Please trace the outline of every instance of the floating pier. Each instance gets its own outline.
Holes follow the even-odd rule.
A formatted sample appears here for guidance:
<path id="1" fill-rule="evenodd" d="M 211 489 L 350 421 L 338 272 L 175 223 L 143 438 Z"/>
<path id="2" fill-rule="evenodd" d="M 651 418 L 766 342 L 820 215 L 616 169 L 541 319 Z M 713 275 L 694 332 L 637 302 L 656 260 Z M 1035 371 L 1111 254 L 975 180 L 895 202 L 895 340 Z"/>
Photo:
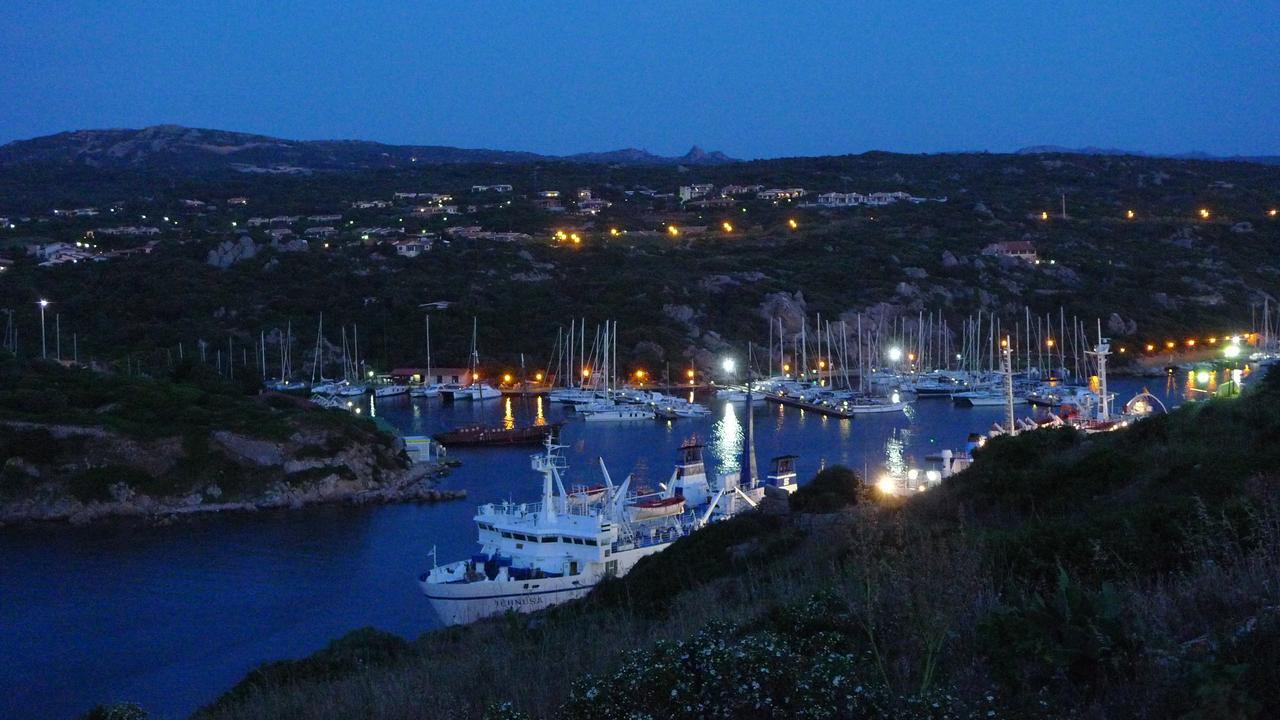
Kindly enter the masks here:
<path id="1" fill-rule="evenodd" d="M 856 415 L 852 411 L 831 406 L 818 404 L 800 400 L 781 395 L 776 395 L 770 394 L 765 396 L 769 401 L 783 405 L 795 407 L 815 412 L 821 414 L 846 419 L 851 419 Z"/>

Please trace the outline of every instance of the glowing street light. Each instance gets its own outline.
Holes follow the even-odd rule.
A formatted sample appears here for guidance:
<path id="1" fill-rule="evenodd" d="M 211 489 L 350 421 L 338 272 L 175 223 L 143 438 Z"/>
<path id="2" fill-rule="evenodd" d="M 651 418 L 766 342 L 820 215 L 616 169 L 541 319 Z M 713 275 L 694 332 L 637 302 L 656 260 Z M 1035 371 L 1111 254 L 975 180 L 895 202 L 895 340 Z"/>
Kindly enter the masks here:
<path id="1" fill-rule="evenodd" d="M 1055 343 L 1054 339 L 1050 338 L 1046 340 L 1046 347 L 1052 349 L 1055 345 Z"/>
<path id="2" fill-rule="evenodd" d="M 721 226 L 725 233 L 732 233 L 734 229 L 733 225 L 729 221 L 724 221 Z"/>
<path id="3" fill-rule="evenodd" d="M 900 362 L 903 356 L 903 352 L 901 348 L 895 346 L 890 348 L 888 351 L 888 358 L 890 361 L 895 363 Z"/>
<path id="4" fill-rule="evenodd" d="M 1043 221 L 1047 221 L 1049 219 L 1049 215 L 1047 211 L 1042 211 L 1040 215 L 1040 219 Z"/>
<path id="5" fill-rule="evenodd" d="M 1135 218 L 1136 214 L 1134 210 L 1131 209 L 1126 211 L 1126 218 L 1131 220 Z"/>
<path id="6" fill-rule="evenodd" d="M 49 303 L 48 299 L 39 299 L 38 304 L 40 309 L 41 323 L 41 333 L 42 355 L 42 359 L 47 359 L 46 333 L 45 324 L 45 310 Z"/>
<path id="7" fill-rule="evenodd" d="M 1206 208 L 1201 208 L 1199 211 L 1199 216 L 1203 219 L 1208 220 L 1211 216 L 1210 211 Z"/>
<path id="8" fill-rule="evenodd" d="M 669 225 L 667 228 L 667 232 L 669 235 L 674 237 L 680 234 L 679 228 L 675 225 Z"/>
<path id="9" fill-rule="evenodd" d="M 510 384 L 513 380 L 513 376 L 509 373 L 505 373 L 502 378 L 504 384 Z"/>
<path id="10" fill-rule="evenodd" d="M 543 373 L 539 371 L 535 375 L 535 380 L 539 382 L 543 381 L 544 377 Z"/>
<path id="11" fill-rule="evenodd" d="M 788 225 L 792 230 L 796 230 L 798 227 L 798 222 L 794 219 L 788 219 Z"/>
<path id="12" fill-rule="evenodd" d="M 731 374 L 735 372 L 736 368 L 736 363 L 734 359 L 729 357 L 725 357 L 722 362 L 722 369 L 727 373 Z"/>

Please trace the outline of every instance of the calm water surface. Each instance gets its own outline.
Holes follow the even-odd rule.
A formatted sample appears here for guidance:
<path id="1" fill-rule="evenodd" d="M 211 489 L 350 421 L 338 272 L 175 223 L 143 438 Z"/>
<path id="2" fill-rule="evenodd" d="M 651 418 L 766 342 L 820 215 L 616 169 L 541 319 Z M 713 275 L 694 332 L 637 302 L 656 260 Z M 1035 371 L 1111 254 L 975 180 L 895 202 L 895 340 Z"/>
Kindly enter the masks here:
<path id="1" fill-rule="evenodd" d="M 426 554 L 436 545 L 442 562 L 474 551 L 473 509 L 477 504 L 505 499 L 533 500 L 539 492 L 540 479 L 529 470 L 530 448 L 459 450 L 452 455 L 464 463 L 444 483 L 444 487 L 468 489 L 467 500 L 430 505 L 407 504 L 366 507 L 334 507 L 192 519 L 166 527 L 50 527 L 0 531 L 0 717 L 74 718 L 98 702 L 127 700 L 140 703 L 157 717 L 183 717 L 218 696 L 259 663 L 305 655 L 353 629 L 369 625 L 411 638 L 438 625 L 414 577 L 430 564 Z M 986 431 L 1002 414 L 1001 408 L 956 408 L 948 400 L 924 400 L 904 414 L 862 416 L 849 422 L 770 404 L 755 407 L 756 448 L 763 472 L 771 455 L 797 453 L 802 481 L 824 465 L 842 464 L 874 474 L 890 464 L 925 467 L 925 456 L 947 448 L 961 448 L 970 431 Z M 713 416 L 662 423 L 590 424 L 568 419 L 561 434 L 569 461 L 568 482 L 599 482 L 598 457 L 604 457 L 615 481 L 631 473 L 655 486 L 669 477 L 679 443 L 695 433 L 708 445 L 708 465 L 721 471 L 737 467 L 745 408 L 712 402 Z M 408 434 L 428 434 L 469 422 L 556 420 L 564 416 L 561 407 L 526 398 L 444 406 L 439 401 L 389 397 L 372 409 Z M 1115 380 L 1112 385 L 1122 403 L 1145 385 L 1170 406 L 1185 399 L 1187 377 L 1168 380 Z"/>

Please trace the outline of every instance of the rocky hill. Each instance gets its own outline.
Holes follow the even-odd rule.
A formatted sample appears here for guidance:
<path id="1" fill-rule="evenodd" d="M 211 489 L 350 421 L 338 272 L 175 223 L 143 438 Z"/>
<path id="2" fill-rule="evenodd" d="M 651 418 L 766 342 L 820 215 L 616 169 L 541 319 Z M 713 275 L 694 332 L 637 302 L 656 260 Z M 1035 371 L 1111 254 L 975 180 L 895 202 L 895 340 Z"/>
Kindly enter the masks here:
<path id="1" fill-rule="evenodd" d="M 0 524 L 30 521 L 66 520 L 79 523 L 111 516 L 162 518 L 191 513 L 290 507 L 323 502 L 367 502 L 410 499 L 436 500 L 451 496 L 434 490 L 438 466 L 411 464 L 396 439 L 343 412 L 315 410 L 294 398 L 282 396 L 249 397 L 198 368 L 182 368 L 174 380 L 129 379 L 39 362 L 21 368 L 9 358 L 0 373 Z"/>
<path id="2" fill-rule="evenodd" d="M 439 146 L 395 145 L 356 140 L 298 141 L 244 133 L 166 125 L 136 129 L 78 130 L 0 145 L 0 166 L 78 166 L 106 169 L 141 169 L 193 173 L 223 170 L 268 174 L 307 174 L 311 172 L 406 167 L 418 164 L 501 163 L 513 164 L 557 160 L 573 162 L 642 165 L 707 165 L 735 162 L 720 152 L 706 152 L 695 146 L 686 156 L 662 157 L 643 150 L 629 149 L 557 157 L 525 152 Z"/>

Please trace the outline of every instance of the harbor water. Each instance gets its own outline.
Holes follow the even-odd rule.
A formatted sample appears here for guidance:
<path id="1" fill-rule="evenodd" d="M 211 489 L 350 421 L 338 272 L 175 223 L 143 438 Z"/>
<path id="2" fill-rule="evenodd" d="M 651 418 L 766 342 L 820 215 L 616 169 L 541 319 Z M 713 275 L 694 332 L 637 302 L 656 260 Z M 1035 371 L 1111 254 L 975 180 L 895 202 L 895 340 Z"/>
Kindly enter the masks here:
<path id="1" fill-rule="evenodd" d="M 442 486 L 467 489 L 468 499 L 443 503 L 324 507 L 185 519 L 162 527 L 120 522 L 80 528 L 62 525 L 0 530 L 0 718 L 74 718 L 99 702 L 132 701 L 161 718 L 183 717 L 211 701 L 260 663 L 303 656 L 354 629 L 370 626 L 412 638 L 439 625 L 414 580 L 429 564 L 433 546 L 442 562 L 470 555 L 476 546 L 472 515 L 477 504 L 508 499 L 526 502 L 538 496 L 540 479 L 528 468 L 532 448 L 476 448 L 451 452 L 460 463 Z M 745 405 L 710 401 L 713 413 L 706 418 L 622 423 L 584 423 L 542 398 L 509 398 L 452 405 L 402 396 L 366 402 L 369 410 L 407 434 L 428 434 L 470 423 L 565 422 L 562 431 L 570 483 L 600 483 L 602 456 L 616 481 L 630 474 L 653 488 L 669 479 L 679 444 L 695 434 L 706 444 L 710 472 L 736 469 L 742 449 Z M 945 398 L 916 401 L 907 412 L 840 419 L 769 403 L 754 408 L 755 445 L 762 472 L 773 455 L 796 453 L 801 483 L 825 465 L 843 464 L 874 478 L 888 468 L 927 467 L 926 456 L 963 446 L 969 432 L 985 432 L 1003 415 L 1000 407 L 958 408 Z M 1197 379 L 1184 374 L 1164 380 L 1113 379 L 1111 386 L 1121 404 L 1145 386 L 1170 407 L 1187 399 Z"/>

